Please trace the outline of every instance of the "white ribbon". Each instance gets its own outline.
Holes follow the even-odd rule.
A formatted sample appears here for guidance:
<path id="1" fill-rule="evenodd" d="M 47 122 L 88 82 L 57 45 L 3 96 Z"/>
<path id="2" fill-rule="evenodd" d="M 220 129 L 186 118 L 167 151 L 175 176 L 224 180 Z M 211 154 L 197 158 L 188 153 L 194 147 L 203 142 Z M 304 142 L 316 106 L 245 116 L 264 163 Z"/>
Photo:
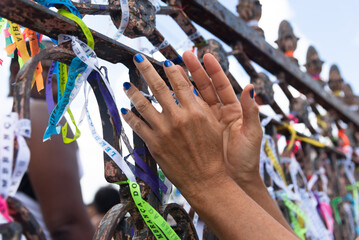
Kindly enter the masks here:
<path id="1" fill-rule="evenodd" d="M 323 183 L 323 191 L 326 192 L 327 192 L 328 179 L 325 174 L 325 169 L 322 167 L 320 167 L 319 170 L 314 173 L 311 178 L 308 182 L 308 186 L 307 186 L 309 191 L 311 191 L 314 185 L 317 181 L 320 178 Z"/>
<path id="2" fill-rule="evenodd" d="M 258 20 L 251 20 L 247 22 L 247 26 L 252 27 L 257 27 L 259 22 Z"/>
<path id="3" fill-rule="evenodd" d="M 150 51 L 150 54 L 153 55 L 153 54 L 161 49 L 165 48 L 165 47 L 169 46 L 169 42 L 166 40 L 164 40 L 159 46 L 154 48 L 154 49 Z"/>
<path id="4" fill-rule="evenodd" d="M 102 147 L 104 152 L 110 157 L 123 172 L 126 176 L 131 182 L 136 182 L 136 180 L 135 176 L 131 170 L 128 165 L 124 160 L 121 154 L 106 141 L 99 136 L 95 128 L 91 118 L 88 110 L 87 105 L 85 106 L 86 110 L 86 114 L 91 133 L 98 144 Z"/>
<path id="5" fill-rule="evenodd" d="M 97 57 L 95 53 L 89 46 L 73 36 L 59 34 L 59 42 L 62 42 L 71 40 L 71 43 L 73 50 L 78 58 L 88 65 L 85 71 L 78 77 L 76 81 L 82 82 L 86 82 L 86 80 L 92 71 L 93 70 L 97 71 L 103 79 L 114 101 L 115 101 L 113 92 L 106 77 L 104 75 L 100 70 Z M 85 96 L 85 100 L 84 109 L 86 109 L 81 112 L 85 111 L 90 129 L 92 135 L 98 144 L 102 147 L 104 152 L 113 160 L 131 182 L 136 182 L 136 179 L 133 173 L 127 164 L 124 160 L 121 154 L 106 141 L 99 136 L 95 128 L 87 107 L 88 105 L 88 96 L 86 93 L 86 85 L 84 88 Z M 82 122 L 83 115 L 81 113 L 80 122 Z"/>
<path id="6" fill-rule="evenodd" d="M 260 159 L 261 164 L 260 165 L 260 169 L 262 177 L 263 177 L 264 173 L 264 166 L 265 164 L 265 169 L 268 174 L 271 178 L 272 181 L 287 194 L 288 198 L 292 200 L 296 200 L 300 199 L 299 194 L 295 193 L 292 191 L 290 186 L 286 186 L 283 180 L 280 176 L 278 172 L 274 169 L 273 163 L 271 162 L 270 158 L 266 156 L 265 149 L 264 151 L 265 142 L 268 141 L 269 146 L 272 150 L 274 154 L 275 151 L 272 149 L 275 149 L 275 145 L 273 139 L 268 135 L 263 135 Z M 275 155 L 274 155 L 277 159 L 279 157 Z"/>
<path id="7" fill-rule="evenodd" d="M 0 119 L 0 139 L 1 137 L 0 146 L 0 192 L 1 196 L 5 199 L 9 196 L 14 196 L 17 190 L 23 176 L 27 169 L 30 159 L 30 151 L 25 141 L 24 137 L 30 138 L 31 131 L 31 127 L 30 120 L 26 119 L 18 120 L 18 114 L 14 112 L 7 114 Z M 14 170 L 13 167 L 14 161 L 13 157 L 14 149 L 14 140 L 16 137 L 18 145 L 18 150 Z"/>
<path id="8" fill-rule="evenodd" d="M 307 181 L 305 176 L 299 164 L 295 158 L 294 157 L 290 157 L 291 161 L 289 167 L 290 174 L 294 189 L 294 192 L 297 194 L 299 194 L 299 187 L 297 181 L 297 177 L 296 177 L 298 173 L 299 173 L 303 180 L 305 186 L 307 186 Z"/>
<path id="9" fill-rule="evenodd" d="M 155 8 L 156 14 L 161 8 L 158 0 L 149 0 L 151 3 Z"/>
<path id="10" fill-rule="evenodd" d="M 277 114 L 276 115 L 270 116 L 268 116 L 261 121 L 261 125 L 264 129 L 265 126 L 269 124 L 272 119 L 279 121 L 281 120 L 282 116 L 283 115 Z"/>
<path id="11" fill-rule="evenodd" d="M 115 97 L 111 87 L 110 87 L 108 80 L 100 70 L 100 69 L 97 56 L 95 52 L 85 43 L 80 40 L 76 37 L 68 35 L 62 34 L 60 34 L 58 38 L 59 42 L 60 43 L 64 42 L 71 41 L 71 45 L 73 50 L 77 57 L 92 69 L 98 72 L 104 81 L 105 84 L 107 88 L 108 88 L 113 99 L 115 102 Z"/>
<path id="12" fill-rule="evenodd" d="M 316 206 L 317 203 L 314 196 L 310 193 L 306 192 L 305 189 L 300 189 L 298 190 L 300 194 L 301 199 L 298 203 L 298 206 L 305 212 L 308 221 L 306 225 L 307 229 L 306 235 L 312 239 L 313 240 L 329 240 L 333 239 L 331 234 L 326 228 L 317 211 Z"/>
<path id="13" fill-rule="evenodd" d="M 121 18 L 121 22 L 117 32 L 116 33 L 113 38 L 114 40 L 118 40 L 123 34 L 126 29 L 129 22 L 129 19 L 130 15 L 128 1 L 126 0 L 120 0 L 121 10 L 122 13 Z"/>

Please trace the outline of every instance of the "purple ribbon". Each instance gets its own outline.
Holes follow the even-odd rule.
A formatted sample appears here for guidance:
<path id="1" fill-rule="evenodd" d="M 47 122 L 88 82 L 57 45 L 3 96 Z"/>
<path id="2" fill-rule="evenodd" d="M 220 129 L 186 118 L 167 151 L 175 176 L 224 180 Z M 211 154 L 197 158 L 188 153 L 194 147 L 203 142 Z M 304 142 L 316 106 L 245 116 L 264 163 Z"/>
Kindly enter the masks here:
<path id="1" fill-rule="evenodd" d="M 54 103 L 54 99 L 52 93 L 52 77 L 56 61 L 52 61 L 52 63 L 48 72 L 48 74 L 46 82 L 46 90 L 45 95 L 46 93 L 46 99 L 48 111 L 49 115 L 50 115 L 55 105 Z"/>
<path id="2" fill-rule="evenodd" d="M 315 198 L 317 202 L 316 208 L 319 215 L 321 216 L 320 205 L 320 199 L 319 195 L 316 191 L 312 191 Z"/>
<path id="3" fill-rule="evenodd" d="M 163 192 L 167 193 L 167 188 L 162 182 L 159 177 L 155 175 L 145 162 L 139 157 L 139 156 L 135 149 L 132 154 L 134 158 L 136 163 L 140 168 L 136 167 L 135 170 L 135 175 L 149 185 L 154 192 L 156 196 L 160 199 L 159 187 Z M 99 87 L 105 101 L 110 114 L 112 116 L 115 126 L 116 131 L 119 136 L 122 136 L 121 131 L 122 125 L 118 110 L 115 103 L 108 90 L 100 81 L 100 76 L 98 72 L 93 71 L 88 78 L 88 82 L 97 81 Z"/>

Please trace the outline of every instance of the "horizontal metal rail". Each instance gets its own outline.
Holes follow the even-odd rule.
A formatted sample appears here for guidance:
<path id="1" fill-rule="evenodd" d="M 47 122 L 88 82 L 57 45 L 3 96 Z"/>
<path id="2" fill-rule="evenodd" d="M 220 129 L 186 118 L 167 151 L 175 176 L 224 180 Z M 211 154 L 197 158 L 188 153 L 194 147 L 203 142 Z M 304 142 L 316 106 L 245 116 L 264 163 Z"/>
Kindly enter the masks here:
<path id="1" fill-rule="evenodd" d="M 0 0 L 0 16 L 52 38 L 57 40 L 59 34 L 65 34 L 77 36 L 82 41 L 86 42 L 86 38 L 81 29 L 75 22 L 39 4 L 26 0 Z M 95 43 L 95 51 L 98 57 L 113 63 L 133 64 L 132 61 L 134 55 L 139 52 L 102 34 L 90 29 L 93 35 Z M 162 65 L 151 58 L 148 59 L 155 65 L 156 70 L 162 71 Z"/>
<path id="2" fill-rule="evenodd" d="M 343 102 L 335 97 L 330 93 L 323 90 L 319 83 L 315 82 L 310 75 L 300 70 L 299 67 L 288 58 L 280 51 L 274 48 L 261 37 L 251 28 L 247 26 L 245 22 L 227 9 L 216 0 L 182 0 L 183 9 L 188 16 L 195 22 L 209 31 L 214 35 L 230 46 L 234 46 L 238 40 L 242 42 L 244 50 L 251 60 L 255 62 L 276 76 L 277 74 L 284 73 L 287 82 L 303 94 L 313 93 L 315 101 L 329 111 L 334 110 L 341 119 L 346 122 L 352 122 L 359 130 L 359 115 L 350 110 Z"/>

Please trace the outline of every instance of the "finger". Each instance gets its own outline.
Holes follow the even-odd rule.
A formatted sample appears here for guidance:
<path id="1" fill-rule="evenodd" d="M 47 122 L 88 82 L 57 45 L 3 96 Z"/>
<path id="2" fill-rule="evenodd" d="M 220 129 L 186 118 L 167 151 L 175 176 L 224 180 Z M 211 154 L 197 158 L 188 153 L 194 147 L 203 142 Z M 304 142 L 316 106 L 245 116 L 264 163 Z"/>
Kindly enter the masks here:
<path id="1" fill-rule="evenodd" d="M 165 82 L 163 80 L 159 75 L 150 62 L 144 57 L 140 54 L 136 54 L 134 58 L 134 62 L 136 66 L 140 72 L 150 88 L 155 97 L 162 107 L 162 108 L 166 108 L 172 106 L 170 105 L 175 106 L 175 103 L 173 101 L 170 91 L 167 86 Z"/>
<path id="2" fill-rule="evenodd" d="M 201 64 L 193 53 L 189 51 L 186 51 L 183 55 L 183 60 L 185 64 L 190 72 L 194 82 L 195 82 L 196 86 L 204 100 L 209 106 L 215 105 L 215 104 L 219 103 L 219 100 L 216 93 L 213 85 L 209 77 L 206 72 L 203 68 Z"/>
<path id="3" fill-rule="evenodd" d="M 219 96 L 220 100 L 224 105 L 238 103 L 238 100 L 232 86 L 229 81 L 226 75 L 218 62 L 212 54 L 204 54 L 203 61 L 207 72 L 211 78 L 217 94 Z"/>
<path id="4" fill-rule="evenodd" d="M 167 60 L 164 63 L 164 70 L 170 82 L 177 99 L 179 102 L 181 106 L 188 106 L 192 105 L 195 101 L 195 96 L 193 90 L 192 84 L 189 84 L 186 79 L 182 76 L 182 74 L 179 70 L 171 61 Z"/>
<path id="5" fill-rule="evenodd" d="M 153 140 L 153 130 L 143 121 L 132 112 L 127 109 L 123 108 L 121 108 L 121 112 L 124 119 L 138 136 L 140 136 L 143 141 L 146 142 L 146 143 L 151 141 L 152 138 Z"/>
<path id="6" fill-rule="evenodd" d="M 182 75 L 185 80 L 187 81 L 190 86 L 193 85 L 191 81 L 189 79 L 186 73 L 183 68 L 184 67 L 179 66 L 181 65 L 176 65 L 176 66 Z"/>
<path id="7" fill-rule="evenodd" d="M 254 99 L 254 87 L 251 83 L 244 88 L 244 89 L 241 95 L 240 102 L 242 107 L 243 115 L 243 124 L 246 134 L 253 136 L 262 137 L 262 130 L 260 122 L 259 114 L 259 110 L 257 105 Z"/>
<path id="8" fill-rule="evenodd" d="M 136 109 L 143 118 L 150 124 L 152 128 L 156 128 L 161 121 L 160 122 L 161 117 L 160 113 L 156 110 L 148 99 L 141 94 L 137 88 L 130 83 L 126 82 L 123 85 L 126 94 L 135 107 Z"/>

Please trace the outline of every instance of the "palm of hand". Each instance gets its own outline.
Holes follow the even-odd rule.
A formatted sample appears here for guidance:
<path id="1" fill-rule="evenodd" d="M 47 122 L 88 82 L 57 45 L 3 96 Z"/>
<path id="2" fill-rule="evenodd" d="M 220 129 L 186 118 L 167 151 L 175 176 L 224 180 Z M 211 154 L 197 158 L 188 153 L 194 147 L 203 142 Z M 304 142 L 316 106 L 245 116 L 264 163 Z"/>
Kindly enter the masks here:
<path id="1" fill-rule="evenodd" d="M 259 156 L 261 140 L 261 135 L 259 130 L 257 129 L 246 128 L 243 122 L 243 114 L 241 104 L 238 102 L 235 104 L 226 105 L 218 104 L 210 107 L 213 113 L 221 124 L 223 133 L 223 144 L 225 157 L 224 159 L 227 173 L 231 176 L 231 178 L 237 181 L 247 180 L 256 175 L 254 174 L 259 172 Z"/>
<path id="2" fill-rule="evenodd" d="M 259 173 L 259 158 L 262 135 L 262 130 L 259 119 L 258 108 L 250 92 L 254 90 L 253 86 L 249 85 L 242 90 L 241 97 L 241 102 L 239 102 L 235 93 L 226 75 L 218 62 L 212 55 L 208 54 L 204 55 L 203 60 L 206 69 L 204 69 L 200 63 L 192 53 L 188 52 L 183 54 L 183 59 L 203 99 L 199 101 L 209 108 L 222 126 L 224 158 L 227 173 L 235 180 L 251 180 L 254 173 Z"/>

